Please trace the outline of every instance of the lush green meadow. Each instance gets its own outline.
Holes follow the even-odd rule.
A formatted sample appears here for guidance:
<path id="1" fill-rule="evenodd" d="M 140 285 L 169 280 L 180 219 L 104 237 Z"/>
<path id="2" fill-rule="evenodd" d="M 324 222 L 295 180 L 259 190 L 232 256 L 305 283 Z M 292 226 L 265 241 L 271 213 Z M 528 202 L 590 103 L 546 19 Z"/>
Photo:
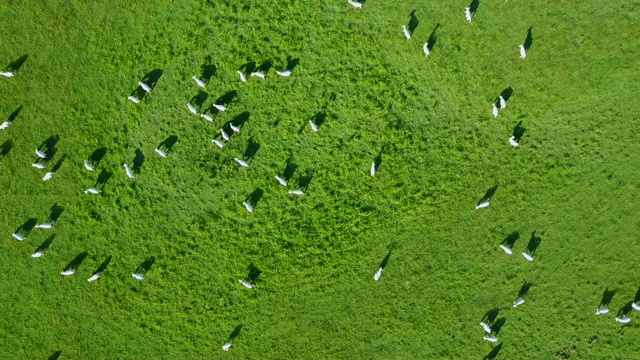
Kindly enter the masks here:
<path id="1" fill-rule="evenodd" d="M 470 25 L 462 12 L 468 1 L 367 1 L 361 11 L 339 0 L 313 2 L 236 0 L 146 1 L 8 0 L 0 3 L 0 67 L 28 56 L 13 78 L 0 77 L 0 124 L 20 108 L 11 125 L 0 133 L 0 274 L 0 359 L 483 359 L 640 359 L 640 313 L 630 310 L 631 322 L 625 325 L 613 321 L 620 309 L 628 309 L 640 285 L 640 196 L 640 106 L 639 44 L 640 0 L 481 1 Z M 191 79 L 214 67 L 201 111 L 234 89 L 238 95 L 211 123 L 189 113 L 186 104 L 201 91 Z M 52 229 L 32 229 L 21 243 L 10 235 L 31 218 L 45 223 L 55 204 L 63 209 Z M 151 92 L 137 105 L 127 100 L 139 81 L 155 69 L 162 72 Z M 60 137 L 45 171 L 33 168 L 34 149 L 53 136 Z M 484 342 L 480 320 L 497 307 L 498 343 Z M 222 126 L 235 119 L 247 119 L 223 149 L 212 144 Z M 251 77 L 243 84 L 235 71 L 251 61 L 268 69 L 265 79 Z M 509 86 L 514 92 L 497 118 L 491 115 L 491 103 Z M 131 163 L 139 152 L 145 157 L 133 180 L 126 177 L 122 164 Z M 92 173 L 82 163 L 101 147 L 108 150 Z M 520 234 L 509 257 L 497 246 L 515 230 Z M 531 263 L 521 256 L 534 232 L 540 242 Z M 606 315 L 594 315 L 606 289 L 615 291 Z M 165 159 L 153 150 L 172 135 L 178 138 Z M 414 9 L 418 24 L 410 41 L 401 32 Z M 524 42 L 529 28 L 534 39 L 525 60 L 520 60 L 518 46 Z M 74 258 L 87 252 L 73 276 L 59 275 Z M 473 209 L 488 189 L 497 186 L 488 209 Z M 525 130 L 517 149 L 507 142 L 518 122 Z M 154 259 L 142 282 L 130 276 L 144 261 Z M 511 307 L 524 283 L 532 283 L 521 307 Z M 427 58 L 421 49 L 436 27 L 436 42 Z M 323 110 L 326 117 L 315 133 L 307 122 Z M 99 280 L 86 281 L 108 257 L 112 257 Z M 295 59 L 300 59 L 289 78 L 276 75 Z M 390 253 L 382 278 L 375 283 L 372 275 Z M 51 244 L 40 259 L 29 256 L 47 240 Z M 220 348 L 241 324 L 229 353 Z M 289 189 L 280 186 L 273 176 L 289 174 Z M 249 214 L 241 204 L 253 193 L 254 211 Z M 244 288 L 237 280 L 255 277 L 255 289 Z M 368 172 L 374 159 L 382 160 L 374 178 Z M 60 166 L 50 181 L 40 179 L 59 162 Z M 102 194 L 86 195 L 82 190 L 97 185 Z M 289 195 L 287 190 L 304 187 L 304 196 Z M 232 158 L 247 158 L 250 166 L 242 168 Z"/>

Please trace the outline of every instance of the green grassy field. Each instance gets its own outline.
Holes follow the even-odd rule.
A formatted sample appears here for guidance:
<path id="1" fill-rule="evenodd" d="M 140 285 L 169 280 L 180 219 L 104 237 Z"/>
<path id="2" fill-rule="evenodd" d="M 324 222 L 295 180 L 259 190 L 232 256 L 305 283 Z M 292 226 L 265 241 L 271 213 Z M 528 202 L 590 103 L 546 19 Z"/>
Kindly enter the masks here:
<path id="1" fill-rule="evenodd" d="M 640 359 L 639 319 L 633 309 L 629 325 L 613 321 L 619 310 L 629 306 L 640 286 L 638 198 L 640 179 L 639 41 L 640 1 L 481 1 L 471 25 L 465 21 L 462 1 L 367 1 L 360 11 L 341 1 L 115 1 L 99 2 L 46 0 L 0 3 L 0 66 L 28 56 L 13 78 L 0 78 L 0 123 L 22 106 L 10 127 L 0 132 L 0 231 L 5 240 L 0 243 L 0 359 L 287 359 L 576 359 Z M 191 77 L 214 65 L 203 109 L 234 89 L 238 95 L 212 123 L 190 114 L 185 104 L 200 92 Z M 32 229 L 21 243 L 10 235 L 29 219 L 45 222 L 55 204 L 63 209 L 52 230 Z M 163 72 L 151 92 L 137 105 L 126 100 L 141 79 L 155 68 Z M 222 150 L 210 142 L 222 126 L 248 112 L 250 116 Z M 52 136 L 60 137 L 46 170 L 33 169 L 34 150 Z M 497 308 L 498 343 L 487 343 L 478 324 L 486 313 Z M 235 71 L 250 62 L 272 64 L 265 79 L 251 77 L 243 84 Z M 291 189 L 304 186 L 306 195 L 295 198 L 275 181 L 289 165 Z M 508 86 L 514 90 L 506 108 L 493 119 L 490 105 Z M 145 159 L 134 179 L 126 178 L 122 163 L 132 163 L 138 149 Z M 103 146 L 107 150 L 94 173 L 84 169 L 82 161 Z M 594 316 L 605 289 L 614 291 L 609 314 Z M 541 240 L 532 263 L 522 257 L 533 231 Z M 153 152 L 170 135 L 178 138 L 165 160 Z M 497 245 L 515 230 L 520 234 L 509 257 Z M 419 22 L 409 42 L 401 32 L 413 9 Z M 87 252 L 73 277 L 58 275 L 71 260 Z M 506 142 L 519 122 L 526 129 L 517 149 Z M 530 28 L 534 40 L 525 60 L 520 60 L 518 50 Z M 515 309 L 511 305 L 525 282 L 531 283 L 524 305 Z M 252 291 L 239 285 L 252 268 L 260 272 Z M 130 275 L 148 259 L 155 259 L 142 282 Z M 324 108 L 326 119 L 315 134 L 307 121 Z M 486 191 L 498 186 L 487 209 L 473 209 Z M 254 192 L 263 192 L 251 214 L 241 202 Z M 247 169 L 232 160 L 259 146 Z M 421 49 L 438 24 L 435 43 L 427 59 Z M 112 259 L 97 282 L 86 281 L 108 257 Z M 276 76 L 293 59 L 300 59 L 290 78 Z M 220 348 L 240 324 L 241 330 L 227 353 Z M 388 263 L 378 283 L 372 277 L 389 251 Z M 47 238 L 51 243 L 42 258 L 30 256 Z M 382 161 L 374 178 L 369 175 L 370 165 L 378 156 Z M 43 183 L 41 177 L 62 160 L 52 179 Z M 83 194 L 100 179 L 101 195 Z"/>

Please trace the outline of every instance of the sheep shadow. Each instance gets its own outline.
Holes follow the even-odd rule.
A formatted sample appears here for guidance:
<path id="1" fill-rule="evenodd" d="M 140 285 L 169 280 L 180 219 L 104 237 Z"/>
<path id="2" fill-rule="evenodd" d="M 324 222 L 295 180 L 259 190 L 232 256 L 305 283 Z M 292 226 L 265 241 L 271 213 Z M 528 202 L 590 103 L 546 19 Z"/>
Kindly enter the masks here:
<path id="1" fill-rule="evenodd" d="M 52 172 L 56 172 L 59 170 L 67 156 L 67 154 L 63 154 L 63 155 L 56 163 L 52 168 L 51 170 Z"/>
<path id="2" fill-rule="evenodd" d="M 175 144 L 178 140 L 178 139 L 177 135 L 172 135 L 159 143 L 158 148 L 163 150 L 168 153 L 168 152 L 172 151 L 172 149 Z"/>
<path id="3" fill-rule="evenodd" d="M 216 65 L 212 64 L 205 64 L 201 66 L 201 73 L 202 73 L 201 77 L 203 81 L 207 84 L 208 84 L 211 78 L 212 77 L 217 75 L 217 69 Z"/>
<path id="4" fill-rule="evenodd" d="M 262 271 L 257 268 L 254 264 L 255 263 L 251 263 L 248 267 L 247 270 L 249 271 L 246 277 L 246 278 L 250 283 L 255 284 L 262 272 Z"/>
<path id="5" fill-rule="evenodd" d="M 144 274 L 148 272 L 153 265 L 155 263 L 156 259 L 155 257 L 151 257 L 147 259 L 136 268 L 135 273 L 137 273 Z"/>
<path id="6" fill-rule="evenodd" d="M 55 223 L 59 218 L 63 212 L 64 208 L 58 204 L 54 204 L 50 209 L 50 214 L 48 218 L 47 222 Z"/>
<path id="7" fill-rule="evenodd" d="M 100 163 L 104 156 L 106 155 L 107 149 L 106 147 L 102 147 L 95 150 L 94 150 L 88 159 L 93 166 L 95 167 L 99 166 Z"/>
<path id="8" fill-rule="evenodd" d="M 22 111 L 23 107 L 22 105 L 17 108 L 11 113 L 7 120 L 8 121 L 12 123 L 13 123 L 20 113 Z"/>
<path id="9" fill-rule="evenodd" d="M 159 69 L 154 69 L 145 75 L 140 81 L 148 85 L 151 89 L 152 90 L 154 89 L 158 81 L 163 74 L 163 70 Z"/>
<path id="10" fill-rule="evenodd" d="M 525 128 L 520 125 L 522 125 L 522 121 L 520 121 L 513 130 L 512 135 L 517 143 L 518 142 L 519 142 L 526 130 Z"/>
<path id="11" fill-rule="evenodd" d="M 252 161 L 257 152 L 260 148 L 260 144 L 255 140 L 253 136 L 249 139 L 249 142 L 247 148 L 244 153 L 243 157 L 245 161 Z"/>
<path id="12" fill-rule="evenodd" d="M 7 156 L 12 148 L 13 148 L 14 144 L 12 140 L 7 140 L 1 145 L 0 146 L 0 159 L 1 159 Z"/>
<path id="13" fill-rule="evenodd" d="M 438 22 L 435 27 L 431 33 L 427 41 L 430 52 L 431 50 L 432 52 L 437 42 L 437 37 L 436 32 L 440 25 Z"/>
<path id="14" fill-rule="evenodd" d="M 504 325 L 506 321 L 507 320 L 503 317 L 499 319 L 498 319 L 492 324 L 490 326 L 493 333 L 493 334 L 497 336 Z"/>
<path id="15" fill-rule="evenodd" d="M 616 292 L 616 290 L 608 290 L 608 288 L 607 287 L 603 293 L 601 300 L 598 307 L 607 307 L 611 301 L 614 296 Z"/>
<path id="16" fill-rule="evenodd" d="M 629 301 L 624 306 L 620 308 L 617 314 L 617 317 L 626 316 L 632 311 L 632 303 L 633 302 Z"/>
<path id="17" fill-rule="evenodd" d="M 287 59 L 287 65 L 285 70 L 292 71 L 293 71 L 298 64 L 299 64 L 300 60 L 299 58 L 291 58 L 290 55 Z M 364 3 L 364 1 L 360 1 L 363 3 Z"/>
<path id="18" fill-rule="evenodd" d="M 99 187 L 104 188 L 104 187 L 109 180 L 113 175 L 113 172 L 107 171 L 104 168 L 98 176 L 96 183 L 94 187 L 98 188 Z"/>
<path id="19" fill-rule="evenodd" d="M 272 68 L 273 64 L 271 60 L 266 60 L 259 65 L 256 70 L 265 74 L 266 75 L 271 68 Z"/>
<path id="20" fill-rule="evenodd" d="M 326 111 L 323 107 L 323 109 L 319 111 L 309 119 L 312 122 L 319 128 L 326 120 L 327 114 L 326 116 Z M 308 121 L 307 121 L 302 124 L 302 125 L 297 134 L 301 134 L 308 125 Z"/>
<path id="21" fill-rule="evenodd" d="M 135 156 L 133 160 L 133 164 L 132 168 L 134 172 L 139 173 L 142 166 L 145 160 L 145 156 L 139 148 L 135 150 Z"/>
<path id="22" fill-rule="evenodd" d="M 232 102 L 237 95 L 237 91 L 235 89 L 224 94 L 215 100 L 214 104 L 222 105 L 227 106 Z"/>
<path id="23" fill-rule="evenodd" d="M 484 360 L 491 360 L 495 359 L 498 355 L 503 345 L 503 343 L 500 343 L 500 344 L 494 347 L 483 359 Z"/>
<path id="24" fill-rule="evenodd" d="M 517 240 L 518 240 L 520 235 L 518 231 L 515 231 L 505 237 L 501 243 L 501 244 L 506 246 L 510 248 L 512 248 Z"/>
<path id="25" fill-rule="evenodd" d="M 409 15 L 410 16 L 410 20 L 407 26 L 407 28 L 411 34 L 412 36 L 419 23 L 419 21 L 415 14 L 417 10 L 413 10 Z"/>
<path id="26" fill-rule="evenodd" d="M 379 268 L 383 268 L 384 269 L 387 265 L 391 257 L 394 246 L 392 245 L 388 252 L 379 265 Z"/>
<path id="27" fill-rule="evenodd" d="M 57 151 L 56 146 L 60 139 L 59 135 L 53 135 L 48 138 L 44 141 L 38 146 L 38 150 L 45 152 L 47 154 L 47 158 L 45 160 L 51 159 L 55 154 Z"/>
<path id="28" fill-rule="evenodd" d="M 36 225 L 37 223 L 37 219 L 35 218 L 30 218 L 27 220 L 15 230 L 15 233 L 20 234 L 24 236 L 27 237 Z"/>
<path id="29" fill-rule="evenodd" d="M 199 91 L 198 94 L 192 97 L 189 102 L 193 105 L 194 105 L 199 109 L 203 106 L 204 102 L 208 99 L 209 94 L 207 92 L 203 91 Z"/>
<path id="30" fill-rule="evenodd" d="M 534 255 L 536 251 L 539 246 L 542 239 L 538 236 L 536 236 L 536 231 L 531 232 L 531 237 L 527 246 L 526 250 L 530 255 Z"/>
<path id="31" fill-rule="evenodd" d="M 250 112 L 246 111 L 234 117 L 232 120 L 225 124 L 225 126 L 232 124 L 237 127 L 242 127 L 249 118 L 250 116 Z"/>
<path id="32" fill-rule="evenodd" d="M 297 186 L 298 188 L 303 190 L 306 192 L 309 185 L 313 178 L 313 175 L 309 174 L 304 174 L 306 175 L 299 176 L 297 180 Z"/>
<path id="33" fill-rule="evenodd" d="M 533 26 L 531 26 L 527 31 L 527 36 L 523 44 L 524 47 L 526 51 L 528 51 L 532 45 L 533 41 L 532 30 Z"/>
<path id="34" fill-rule="evenodd" d="M 293 157 L 292 159 L 291 157 L 287 159 L 286 166 L 283 172 L 283 178 L 287 181 L 289 181 L 295 172 L 298 167 L 298 165 L 294 163 Z"/>
<path id="35" fill-rule="evenodd" d="M 53 353 L 53 354 L 49 356 L 48 360 L 58 360 L 62 352 L 62 350 L 59 350 Z"/>
<path id="36" fill-rule="evenodd" d="M 382 163 L 383 159 L 382 160 L 382 155 L 385 149 L 386 145 L 384 146 L 383 146 L 378 154 L 374 160 L 375 167 L 376 171 L 378 170 Z"/>
<path id="37" fill-rule="evenodd" d="M 513 91 L 512 87 L 508 87 L 501 92 L 500 96 L 502 96 L 505 101 L 508 101 L 511 96 L 512 96 L 513 92 Z"/>
<path id="38" fill-rule="evenodd" d="M 470 3 L 469 7 L 470 9 L 470 13 L 474 16 L 479 6 L 480 1 L 478 0 L 474 0 Z"/>
<path id="39" fill-rule="evenodd" d="M 240 71 L 244 70 L 245 74 L 248 76 L 253 72 L 256 70 L 256 66 L 257 66 L 255 61 L 249 61 L 243 65 L 239 68 Z"/>
<path id="40" fill-rule="evenodd" d="M 55 238 L 57 236 L 54 234 L 50 236 L 36 249 L 36 252 L 41 251 L 39 252 L 44 252 L 48 249 Z"/>
<path id="41" fill-rule="evenodd" d="M 486 323 L 491 324 L 494 322 L 497 317 L 499 313 L 499 308 L 494 308 L 484 313 L 486 314 L 482 317 L 481 321 Z"/>
<path id="42" fill-rule="evenodd" d="M 634 302 L 638 303 L 639 301 L 640 303 L 640 287 L 639 287 L 637 292 L 634 298 Z"/>
<path id="43" fill-rule="evenodd" d="M 68 270 L 77 270 L 77 269 L 82 263 L 87 256 L 88 254 L 87 252 L 83 252 L 79 254 L 76 257 L 68 263 L 64 269 L 65 271 Z"/>
<path id="44" fill-rule="evenodd" d="M 101 273 L 105 270 L 111 261 L 112 257 L 113 256 L 108 256 L 99 266 L 94 272 L 94 274 Z"/>
<path id="45" fill-rule="evenodd" d="M 258 188 L 246 197 L 244 201 L 248 203 L 252 206 L 255 207 L 261 199 L 263 196 L 264 192 L 265 191 L 260 188 Z"/>
<path id="46" fill-rule="evenodd" d="M 498 187 L 498 185 L 495 185 L 495 186 L 487 190 L 483 196 L 478 202 L 477 205 L 479 205 L 484 202 L 489 201 L 490 201 L 492 197 L 496 191 Z"/>
<path id="47" fill-rule="evenodd" d="M 236 327 L 233 331 L 229 336 L 228 341 L 233 341 L 240 333 L 243 325 L 241 324 L 237 326 Z"/>
<path id="48" fill-rule="evenodd" d="M 27 54 L 26 54 L 13 61 L 6 66 L 6 70 L 11 72 L 15 72 L 19 71 L 29 57 Z"/>
<path id="49" fill-rule="evenodd" d="M 527 282 L 525 281 L 521 287 L 518 294 L 518 298 L 524 298 L 527 294 L 530 288 L 533 284 L 531 282 Z"/>

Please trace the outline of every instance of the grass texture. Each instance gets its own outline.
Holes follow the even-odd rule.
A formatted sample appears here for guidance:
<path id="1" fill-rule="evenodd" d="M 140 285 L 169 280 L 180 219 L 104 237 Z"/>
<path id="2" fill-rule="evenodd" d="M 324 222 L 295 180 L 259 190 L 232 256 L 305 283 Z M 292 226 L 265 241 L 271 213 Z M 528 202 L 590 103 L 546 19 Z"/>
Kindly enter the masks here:
<path id="1" fill-rule="evenodd" d="M 13 78 L 0 78 L 0 122 L 13 116 L 13 123 L 0 133 L 0 234 L 5 234 L 0 244 L 0 359 L 225 359 L 548 359 L 552 358 L 633 359 L 640 355 L 638 318 L 625 325 L 613 321 L 619 310 L 628 311 L 640 284 L 639 243 L 640 127 L 637 25 L 640 21 L 640 1 L 481 1 L 470 25 L 464 19 L 465 1 L 367 1 L 361 11 L 342 1 L 105 1 L 46 0 L 0 3 L 0 65 L 25 60 Z M 229 93 L 235 94 L 226 111 L 216 114 L 212 123 L 189 113 L 185 103 L 202 101 L 201 111 L 211 112 L 213 102 Z M 41 223 L 52 215 L 58 219 L 51 230 L 32 229 L 22 243 L 9 235 L 31 218 Z M 150 93 L 137 105 L 126 99 L 148 73 L 160 74 Z M 49 139 L 56 151 L 43 171 L 33 168 L 34 150 Z M 486 343 L 479 322 L 495 308 L 499 343 Z M 249 63 L 267 69 L 266 78 L 241 83 L 236 70 Z M 243 125 L 222 150 L 210 142 L 232 120 Z M 497 119 L 491 115 L 491 103 L 508 87 L 514 91 Z M 93 173 L 83 169 L 82 162 L 98 149 L 107 149 Z M 510 257 L 497 245 L 514 231 L 520 233 Z M 609 314 L 594 316 L 605 290 L 612 291 Z M 153 150 L 171 135 L 178 139 L 164 159 Z M 133 180 L 126 177 L 122 164 L 144 159 Z M 518 46 L 524 42 L 530 28 L 533 42 L 524 61 L 519 58 Z M 540 242 L 530 263 L 521 256 L 531 238 Z M 488 209 L 473 209 L 488 189 L 496 187 Z M 401 25 L 410 23 L 412 10 L 417 23 L 410 41 L 403 37 Z M 517 125 L 525 129 L 517 149 L 507 141 Z M 190 76 L 212 75 L 203 94 Z M 523 306 L 511 308 L 523 285 L 530 284 Z M 101 278 L 89 284 L 86 280 L 109 257 Z M 145 261 L 148 269 L 142 282 L 130 276 Z M 58 274 L 80 255 L 74 276 Z M 378 283 L 372 277 L 387 254 L 389 260 Z M 289 175 L 290 189 L 279 186 L 273 176 Z M 300 59 L 289 78 L 275 74 Z M 43 243 L 50 243 L 42 258 L 29 257 Z M 428 38 L 435 39 L 429 58 L 421 50 Z M 244 289 L 237 280 L 254 278 L 255 289 Z M 241 206 L 247 196 L 255 205 L 251 214 Z M 83 190 L 96 185 L 103 193 L 85 196 Z M 320 117 L 318 133 L 312 131 L 307 121 Z M 42 182 L 43 174 L 58 166 L 52 180 Z M 374 178 L 368 172 L 375 159 L 381 163 Z M 286 191 L 302 187 L 306 195 L 295 197 Z M 249 167 L 241 168 L 232 158 L 248 159 Z M 233 335 L 233 344 L 228 353 L 220 348 Z"/>

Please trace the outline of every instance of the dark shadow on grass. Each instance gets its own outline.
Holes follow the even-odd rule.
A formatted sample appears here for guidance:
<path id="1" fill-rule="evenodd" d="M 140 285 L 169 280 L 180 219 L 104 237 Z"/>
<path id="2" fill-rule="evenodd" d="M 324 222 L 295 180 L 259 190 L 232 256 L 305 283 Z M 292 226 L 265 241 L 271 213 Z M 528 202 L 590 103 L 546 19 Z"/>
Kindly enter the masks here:
<path id="1" fill-rule="evenodd" d="M 54 155 L 50 155 L 51 152 L 55 153 L 56 149 L 55 147 L 58 142 L 60 138 L 59 135 L 54 135 L 47 138 L 43 143 L 42 142 L 38 148 L 38 149 L 46 153 L 48 158 L 52 157 Z"/>
<path id="2" fill-rule="evenodd" d="M 253 136 L 249 139 L 249 140 L 247 148 L 243 156 L 244 160 L 248 162 L 252 160 L 260 148 L 260 144 L 255 140 Z"/>
<path id="3" fill-rule="evenodd" d="M 57 236 L 54 234 L 50 236 L 36 249 L 36 253 L 38 251 L 44 252 L 48 249 L 55 238 Z"/>
<path id="4" fill-rule="evenodd" d="M 598 307 L 607 307 L 611 301 L 616 292 L 616 290 L 608 290 L 608 288 L 606 288 L 601 299 L 600 303 Z"/>
<path id="5" fill-rule="evenodd" d="M 23 107 L 22 105 L 17 108 L 11 113 L 7 120 L 8 121 L 12 123 L 13 123 L 20 113 L 22 111 Z"/>
<path id="6" fill-rule="evenodd" d="M 526 130 L 525 128 L 521 126 L 522 122 L 523 121 L 520 121 L 513 130 L 512 135 L 514 138 L 516 142 L 520 142 L 521 137 L 522 137 Z"/>
<path id="7" fill-rule="evenodd" d="M 163 150 L 168 153 L 168 152 L 172 151 L 172 149 L 175 144 L 178 140 L 178 139 L 177 135 L 171 135 L 160 143 L 158 146 L 158 148 Z"/>
<path id="8" fill-rule="evenodd" d="M 64 208 L 58 204 L 54 204 L 50 209 L 50 214 L 48 218 L 47 222 L 55 223 L 59 218 L 63 212 Z"/>
<path id="9" fill-rule="evenodd" d="M 27 221 L 17 228 L 15 232 L 24 236 L 28 236 L 33 229 L 37 223 L 37 219 L 35 218 L 29 218 Z"/>
<path id="10" fill-rule="evenodd" d="M 491 324 L 491 329 L 494 335 L 498 335 L 501 329 L 504 325 L 506 321 L 507 320 L 503 317 L 495 321 L 495 323 Z"/>
<path id="11" fill-rule="evenodd" d="M 629 301 L 618 311 L 617 316 L 618 317 L 626 316 L 630 314 L 633 308 L 632 307 L 632 303 L 633 302 Z"/>
<path id="12" fill-rule="evenodd" d="M 13 148 L 14 144 L 12 140 L 7 140 L 1 145 L 0 146 L 0 159 L 1 159 L 7 156 L 12 148 Z"/>
<path id="13" fill-rule="evenodd" d="M 6 69 L 11 72 L 15 72 L 19 71 L 29 57 L 27 54 L 26 54 L 13 61 L 7 65 Z"/>
<path id="14" fill-rule="evenodd" d="M 291 58 L 290 55 L 287 59 L 287 65 L 285 70 L 292 71 L 293 71 L 298 64 L 299 64 L 300 60 L 299 58 Z"/>
<path id="15" fill-rule="evenodd" d="M 638 303 L 639 301 L 640 303 L 640 287 L 639 287 L 634 298 L 634 302 Z"/>
<path id="16" fill-rule="evenodd" d="M 250 112 L 246 111 L 234 117 L 232 121 L 229 123 L 233 123 L 235 126 L 239 127 L 242 127 L 250 117 Z"/>
<path id="17" fill-rule="evenodd" d="M 533 284 L 531 282 L 527 282 L 525 281 L 521 287 L 518 294 L 518 298 L 524 298 L 527 294 L 530 288 Z"/>
<path id="18" fill-rule="evenodd" d="M 440 25 L 438 22 L 437 24 L 430 35 L 427 41 L 429 45 L 429 50 L 432 52 L 437 42 L 437 37 L 436 32 Z"/>
<path id="19" fill-rule="evenodd" d="M 512 96 L 513 92 L 513 91 L 512 87 L 508 87 L 501 92 L 500 96 L 501 96 L 506 100 L 504 101 L 508 101 L 511 96 Z"/>
<path id="20" fill-rule="evenodd" d="M 291 157 L 287 159 L 287 161 L 286 166 L 283 173 L 283 178 L 287 181 L 289 181 L 295 172 L 298 167 L 298 165 L 294 163 L 293 157 L 292 159 Z"/>
<path id="21" fill-rule="evenodd" d="M 199 91 L 199 93 L 191 98 L 189 102 L 198 108 L 201 108 L 206 100 L 207 100 L 209 95 L 207 92 L 203 91 Z"/>
<path id="22" fill-rule="evenodd" d="M 410 16 L 410 20 L 407 27 L 412 36 L 419 23 L 419 21 L 415 14 L 417 10 L 413 10 L 409 15 Z"/>
<path id="23" fill-rule="evenodd" d="M 224 94 L 215 100 L 214 104 L 229 106 L 229 105 L 234 99 L 237 95 L 237 91 L 235 89 Z"/>
<path id="24" fill-rule="evenodd" d="M 62 350 L 59 350 L 53 353 L 53 354 L 49 356 L 48 360 L 58 360 L 62 352 Z"/>
<path id="25" fill-rule="evenodd" d="M 135 150 L 135 154 L 136 154 L 133 160 L 133 164 L 132 168 L 135 173 L 139 173 L 142 166 L 145 160 L 145 156 L 139 148 Z"/>
<path id="26" fill-rule="evenodd" d="M 94 274 L 98 273 L 102 273 L 107 267 L 111 261 L 112 257 L 113 256 L 108 256 L 100 265 L 96 270 L 94 273 Z"/>
<path id="27" fill-rule="evenodd" d="M 532 45 L 533 41 L 532 30 L 533 26 L 532 26 L 528 29 L 527 34 L 527 36 L 523 44 L 524 47 L 526 51 L 528 51 Z"/>
<path id="28" fill-rule="evenodd" d="M 487 190 L 484 195 L 479 201 L 477 205 L 479 205 L 482 203 L 490 200 L 496 191 L 498 187 L 498 185 L 495 185 L 495 186 Z"/>
<path id="29" fill-rule="evenodd" d="M 271 68 L 272 68 L 273 64 L 271 60 L 266 60 L 259 65 L 261 66 L 258 66 L 257 71 L 259 71 L 265 74 L 266 75 Z"/>
<path id="30" fill-rule="evenodd" d="M 262 197 L 265 191 L 260 188 L 256 189 L 252 193 L 247 196 L 244 201 L 248 203 L 252 206 L 255 207 Z"/>
<path id="31" fill-rule="evenodd" d="M 249 271 L 247 276 L 246 278 L 250 283 L 255 284 L 255 283 L 259 277 L 262 272 L 262 271 L 257 268 L 254 264 L 255 263 L 252 263 L 248 266 L 247 270 Z"/>
<path id="32" fill-rule="evenodd" d="M 498 355 L 503 345 L 503 343 L 500 343 L 491 350 L 483 359 L 484 360 L 491 360 L 495 359 Z"/>
<path id="33" fill-rule="evenodd" d="M 510 248 L 512 248 L 517 240 L 518 240 L 520 235 L 518 231 L 515 231 L 505 237 L 501 243 L 501 244 L 506 246 Z"/>
<path id="34" fill-rule="evenodd" d="M 536 231 L 531 232 L 531 237 L 527 246 L 526 250 L 529 254 L 533 256 L 539 246 L 542 239 L 538 236 L 536 236 Z"/>
<path id="35" fill-rule="evenodd" d="M 155 257 L 151 257 L 146 260 L 140 265 L 136 268 L 135 273 L 146 274 L 144 273 L 148 272 L 153 265 L 155 263 L 156 259 Z"/>
<path id="36" fill-rule="evenodd" d="M 256 62 L 254 61 L 249 61 L 243 65 L 239 68 L 240 71 L 244 70 L 245 74 L 247 77 L 251 75 L 250 74 L 256 70 Z"/>
<path id="37" fill-rule="evenodd" d="M 240 333 L 243 325 L 241 324 L 237 326 L 236 327 L 233 331 L 229 336 L 229 341 L 233 341 Z"/>
<path id="38" fill-rule="evenodd" d="M 313 174 L 307 174 L 298 177 L 297 184 L 298 189 L 302 189 L 306 192 L 309 185 L 313 178 Z"/>
<path id="39" fill-rule="evenodd" d="M 51 170 L 52 172 L 56 172 L 59 170 L 67 156 L 67 154 L 63 154 L 63 155 L 56 163 L 52 168 Z"/>
<path id="40" fill-rule="evenodd" d="M 389 245 L 389 251 L 380 264 L 379 267 L 384 269 L 387 265 L 390 259 L 392 252 L 396 246 L 396 244 L 397 243 L 393 242 Z"/>
<path id="41" fill-rule="evenodd" d="M 376 171 L 378 171 L 382 163 L 382 154 L 384 153 L 386 146 L 387 145 L 384 145 L 374 160 L 375 167 Z"/>
<path id="42" fill-rule="evenodd" d="M 89 160 L 91 164 L 95 167 L 99 166 L 100 163 L 104 156 L 106 155 L 107 149 L 106 147 L 102 147 L 93 151 L 88 160 Z"/>
<path id="43" fill-rule="evenodd" d="M 479 6 L 480 1 L 478 0 L 474 0 L 470 3 L 469 7 L 470 9 L 470 13 L 474 16 Z"/>
<path id="44" fill-rule="evenodd" d="M 495 320 L 497 317 L 499 313 L 499 308 L 494 308 L 486 312 L 481 321 L 486 322 L 484 323 L 492 324 Z"/>
<path id="45" fill-rule="evenodd" d="M 319 129 L 321 126 L 326 120 L 327 115 L 326 114 L 326 109 L 323 108 L 314 115 L 311 117 L 310 121 L 311 121 L 316 124 L 316 125 Z M 305 122 L 304 122 L 299 131 L 298 134 L 301 134 L 308 125 L 310 123 L 307 121 Z"/>
<path id="46" fill-rule="evenodd" d="M 158 81 L 163 74 L 163 70 L 159 69 L 154 69 L 148 73 L 142 78 L 141 82 L 142 82 L 148 85 L 151 89 L 153 92 L 153 90 L 157 84 Z"/>
<path id="47" fill-rule="evenodd" d="M 98 176 L 96 183 L 94 187 L 98 188 L 99 187 L 104 188 L 104 187 L 109 180 L 113 175 L 113 172 L 108 171 L 104 169 L 103 169 Z"/>
<path id="48" fill-rule="evenodd" d="M 64 269 L 64 271 L 74 269 L 72 270 L 77 270 L 77 269 L 82 263 L 87 256 L 88 254 L 87 252 L 83 252 L 79 254 L 69 263 L 67 265 Z"/>
<path id="49" fill-rule="evenodd" d="M 206 64 L 201 66 L 202 75 L 201 76 L 203 81 L 207 84 L 208 84 L 211 78 L 212 77 L 217 75 L 217 70 L 216 65 L 212 64 Z"/>

